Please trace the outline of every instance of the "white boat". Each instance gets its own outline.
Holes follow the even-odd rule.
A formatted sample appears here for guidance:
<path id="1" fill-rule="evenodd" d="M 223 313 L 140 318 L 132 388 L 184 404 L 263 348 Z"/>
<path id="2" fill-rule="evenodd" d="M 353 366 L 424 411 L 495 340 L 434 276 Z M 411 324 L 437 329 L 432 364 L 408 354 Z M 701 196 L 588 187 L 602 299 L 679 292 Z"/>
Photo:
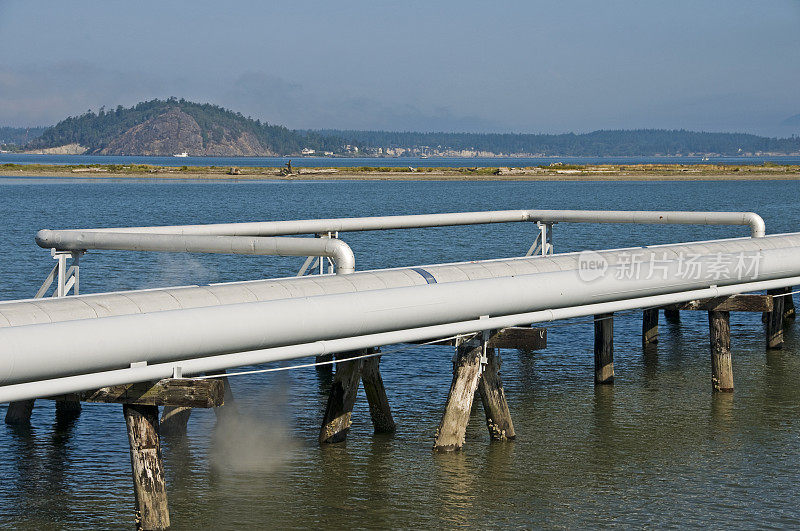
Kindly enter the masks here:
<path id="1" fill-rule="evenodd" d="M 183 152 L 178 154 L 173 154 L 173 157 L 178 157 L 183 158 L 188 157 L 188 153 L 187 152 Z"/>

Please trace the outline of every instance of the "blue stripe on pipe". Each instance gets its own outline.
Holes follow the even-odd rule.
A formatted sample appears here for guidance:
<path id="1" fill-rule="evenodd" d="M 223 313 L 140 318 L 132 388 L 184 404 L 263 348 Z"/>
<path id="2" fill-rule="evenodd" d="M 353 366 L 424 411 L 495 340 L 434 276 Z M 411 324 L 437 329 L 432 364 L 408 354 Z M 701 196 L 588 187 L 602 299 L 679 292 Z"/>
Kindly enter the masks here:
<path id="1" fill-rule="evenodd" d="M 434 276 L 429 272 L 423 268 L 416 267 L 418 268 L 410 268 L 414 271 L 421 275 L 425 279 L 428 284 L 436 284 L 437 282 Z"/>

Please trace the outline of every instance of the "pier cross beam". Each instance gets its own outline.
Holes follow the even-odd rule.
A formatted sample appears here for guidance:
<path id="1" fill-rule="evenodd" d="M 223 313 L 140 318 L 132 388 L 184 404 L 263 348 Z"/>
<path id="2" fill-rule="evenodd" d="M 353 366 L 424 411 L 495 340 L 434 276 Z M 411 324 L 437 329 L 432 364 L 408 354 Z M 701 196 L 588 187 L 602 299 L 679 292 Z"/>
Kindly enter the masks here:
<path id="1" fill-rule="evenodd" d="M 160 431 L 161 435 L 172 436 L 182 436 L 186 434 L 189 419 L 191 415 L 192 407 L 176 406 L 165 406 L 163 409 L 160 422 Z M 218 421 L 224 418 L 225 415 L 235 411 L 236 407 L 228 377 L 214 378 L 221 381 L 224 387 L 224 404 L 218 407 L 214 407 L 214 411 Z M 223 375 L 227 372 L 223 369 L 218 371 L 212 371 L 205 374 L 209 375 Z"/>

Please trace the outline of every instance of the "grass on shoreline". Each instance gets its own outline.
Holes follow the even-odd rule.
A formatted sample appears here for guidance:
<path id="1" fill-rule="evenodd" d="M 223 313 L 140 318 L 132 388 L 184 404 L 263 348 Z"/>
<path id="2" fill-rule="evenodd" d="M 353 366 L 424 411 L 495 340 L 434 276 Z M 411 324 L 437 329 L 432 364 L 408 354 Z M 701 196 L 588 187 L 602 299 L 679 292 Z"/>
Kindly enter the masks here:
<path id="1" fill-rule="evenodd" d="M 373 166 L 322 168 L 294 167 L 294 173 L 286 175 L 284 168 L 275 167 L 185 166 L 158 166 L 143 164 L 90 164 L 68 165 L 20 164 L 9 163 L 0 164 L 0 170 L 12 174 L 39 176 L 61 176 L 110 177 L 125 176 L 167 178 L 198 178 L 239 179 L 272 177 L 285 178 L 333 178 L 348 176 L 386 178 L 392 179 L 392 175 L 405 179 L 442 177 L 467 178 L 482 177 L 487 179 L 508 177 L 533 178 L 598 177 L 602 178 L 648 176 L 687 178 L 699 178 L 719 175 L 788 178 L 800 174 L 800 165 L 782 165 L 768 162 L 760 165 L 738 165 L 716 164 L 695 165 L 675 164 L 589 165 L 569 165 L 560 163 L 529 167 L 389 167 Z"/>

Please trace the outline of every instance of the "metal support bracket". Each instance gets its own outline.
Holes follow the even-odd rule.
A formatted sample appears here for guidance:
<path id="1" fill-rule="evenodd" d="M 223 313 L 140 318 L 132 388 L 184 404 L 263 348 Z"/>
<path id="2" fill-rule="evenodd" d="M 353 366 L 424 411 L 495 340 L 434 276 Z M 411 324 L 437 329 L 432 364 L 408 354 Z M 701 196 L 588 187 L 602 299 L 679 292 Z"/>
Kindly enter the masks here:
<path id="1" fill-rule="evenodd" d="M 536 221 L 538 229 L 539 227 L 539 232 L 533 244 L 528 251 L 525 256 L 532 256 L 540 253 L 542 256 L 551 255 L 554 253 L 553 237 L 553 227 L 556 222 L 544 222 Z"/>
<path id="2" fill-rule="evenodd" d="M 491 335 L 491 330 L 483 330 L 481 334 L 481 345 L 480 368 L 480 373 L 483 373 L 488 363 L 488 355 L 487 351 L 488 345 Z M 479 316 L 480 320 L 488 319 L 489 315 Z"/>
<path id="3" fill-rule="evenodd" d="M 319 275 L 325 274 L 325 264 L 328 264 L 327 270 L 328 274 L 333 274 L 335 271 L 335 265 L 333 261 L 330 257 L 308 256 L 298 272 L 296 276 L 298 277 L 305 276 L 308 271 L 310 275 L 312 271 L 317 270 Z M 319 233 L 314 236 L 317 238 L 321 238 L 338 239 L 338 232 L 326 232 L 324 233 Z"/>
<path id="4" fill-rule="evenodd" d="M 81 257 L 86 251 L 58 251 L 55 249 L 51 249 L 51 255 L 57 262 L 33 298 L 44 298 L 55 281 L 56 285 L 51 296 L 55 298 L 68 296 L 71 290 L 75 296 L 79 294 L 79 263 Z M 67 258 L 71 258 L 71 264 L 67 264 Z"/>

